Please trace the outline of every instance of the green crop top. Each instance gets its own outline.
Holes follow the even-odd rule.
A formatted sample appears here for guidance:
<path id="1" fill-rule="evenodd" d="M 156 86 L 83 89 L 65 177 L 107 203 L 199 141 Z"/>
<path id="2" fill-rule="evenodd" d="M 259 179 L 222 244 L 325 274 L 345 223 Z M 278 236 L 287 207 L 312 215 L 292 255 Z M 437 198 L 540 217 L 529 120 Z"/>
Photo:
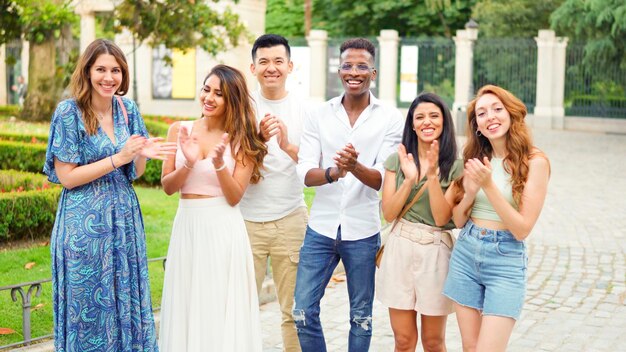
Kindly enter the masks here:
<path id="1" fill-rule="evenodd" d="M 436 226 L 430 206 L 429 195 L 428 189 L 425 189 L 423 193 L 418 200 L 407 212 L 403 218 L 409 221 L 417 223 L 422 223 L 431 226 Z M 385 169 L 396 173 L 396 190 L 400 187 L 405 178 L 400 168 L 400 164 L 397 152 L 390 155 L 384 164 Z M 457 158 L 451 168 L 448 179 L 440 182 L 444 195 L 452 181 L 458 178 L 463 173 L 463 161 Z M 406 203 L 410 202 L 422 186 L 426 182 L 426 178 L 422 178 L 418 184 L 413 186 Z M 451 229 L 456 228 L 452 220 L 442 228 L 446 229 Z"/>
<path id="2" fill-rule="evenodd" d="M 494 157 L 490 160 L 492 167 L 492 179 L 494 183 L 508 202 L 516 209 L 519 208 L 513 199 L 512 192 L 512 187 L 510 181 L 510 175 L 504 170 L 503 159 Z M 502 221 L 492 206 L 483 190 L 481 188 L 476 195 L 475 202 L 472 208 L 471 217 L 473 218 L 496 221 L 500 222 Z"/>

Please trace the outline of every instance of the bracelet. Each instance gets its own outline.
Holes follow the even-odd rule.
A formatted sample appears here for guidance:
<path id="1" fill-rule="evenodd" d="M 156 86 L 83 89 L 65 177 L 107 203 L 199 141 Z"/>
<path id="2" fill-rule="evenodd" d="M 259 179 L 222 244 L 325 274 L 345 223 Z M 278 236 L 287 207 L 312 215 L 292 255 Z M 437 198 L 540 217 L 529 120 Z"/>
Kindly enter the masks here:
<path id="1" fill-rule="evenodd" d="M 114 170 L 118 169 L 117 168 L 116 165 L 115 165 L 113 160 L 113 156 L 111 154 L 110 159 L 111 165 L 112 165 Z"/>
<path id="2" fill-rule="evenodd" d="M 334 182 L 334 181 L 330 175 L 331 167 L 330 167 L 326 169 L 325 173 L 325 177 L 329 185 L 330 184 Z"/>
<path id="3" fill-rule="evenodd" d="M 215 170 L 216 172 L 221 171 L 225 169 L 226 169 L 226 165 L 224 162 L 223 165 L 218 168 L 215 168 Z"/>
<path id="4" fill-rule="evenodd" d="M 183 164 L 184 167 L 190 170 L 194 168 L 193 167 L 189 167 L 187 164 L 187 160 L 185 160 Z"/>

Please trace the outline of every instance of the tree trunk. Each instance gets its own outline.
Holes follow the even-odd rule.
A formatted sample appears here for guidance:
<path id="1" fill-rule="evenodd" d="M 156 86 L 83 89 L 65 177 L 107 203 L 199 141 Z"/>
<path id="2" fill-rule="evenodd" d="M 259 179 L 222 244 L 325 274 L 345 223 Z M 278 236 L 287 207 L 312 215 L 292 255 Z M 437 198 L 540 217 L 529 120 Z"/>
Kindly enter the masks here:
<path id="1" fill-rule="evenodd" d="M 29 80 L 23 108 L 21 115 L 21 119 L 31 121 L 49 121 L 53 113 L 59 98 L 59 84 L 56 73 L 56 49 L 54 36 L 50 35 L 48 39 L 40 43 L 31 42 L 29 53 Z"/>

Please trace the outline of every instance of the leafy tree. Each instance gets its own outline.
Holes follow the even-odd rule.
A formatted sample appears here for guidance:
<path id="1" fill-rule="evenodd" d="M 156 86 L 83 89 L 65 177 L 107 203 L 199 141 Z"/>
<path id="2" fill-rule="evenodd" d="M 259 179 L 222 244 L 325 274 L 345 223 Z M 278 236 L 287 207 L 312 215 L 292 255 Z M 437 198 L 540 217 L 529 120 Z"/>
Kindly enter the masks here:
<path id="1" fill-rule="evenodd" d="M 473 18 L 479 23 L 480 28 L 479 35 L 487 37 L 517 37 L 532 38 L 537 36 L 538 30 L 550 28 L 549 16 L 564 0 L 545 0 L 541 1 L 531 0 L 481 0 L 474 7 L 472 13 Z"/>
<path id="2" fill-rule="evenodd" d="M 616 66 L 626 70 L 626 3 L 622 0 L 565 0 L 561 6 L 551 15 L 550 19 L 552 26 L 558 33 L 569 37 L 571 41 L 585 41 L 585 64 L 597 66 L 608 72 L 613 72 Z"/>
<path id="3" fill-rule="evenodd" d="M 117 32 L 127 28 L 137 40 L 138 44 L 145 43 L 153 47 L 161 45 L 174 49 L 186 50 L 197 46 L 214 55 L 238 44 L 240 39 L 248 35 L 238 16 L 229 7 L 220 12 L 212 8 L 203 1 L 187 0 L 170 0 L 166 1 L 148 0 L 121 0 L 109 20 L 114 22 L 103 24 L 104 28 L 112 28 Z M 0 0 L 0 44 L 23 37 L 30 42 L 29 80 L 28 89 L 21 117 L 28 120 L 46 120 L 51 116 L 60 96 L 64 83 L 62 62 L 57 62 L 55 44 L 59 38 L 68 36 L 68 31 L 71 25 L 77 23 L 78 17 L 73 13 L 72 0 Z M 210 0 L 215 3 L 220 0 Z"/>
<path id="4" fill-rule="evenodd" d="M 327 30 L 330 36 L 371 36 L 378 35 L 381 29 L 396 29 L 401 36 L 444 36 L 451 37 L 457 29 L 462 29 L 470 17 L 471 9 L 477 0 L 430 0 L 417 2 L 413 0 L 363 0 L 356 2 L 341 0 L 313 0 L 313 27 Z"/>
<path id="5" fill-rule="evenodd" d="M 266 17 L 266 22 L 265 29 L 266 33 L 273 33 L 282 35 L 286 37 L 299 37 L 304 36 L 304 0 L 267 0 Z"/>

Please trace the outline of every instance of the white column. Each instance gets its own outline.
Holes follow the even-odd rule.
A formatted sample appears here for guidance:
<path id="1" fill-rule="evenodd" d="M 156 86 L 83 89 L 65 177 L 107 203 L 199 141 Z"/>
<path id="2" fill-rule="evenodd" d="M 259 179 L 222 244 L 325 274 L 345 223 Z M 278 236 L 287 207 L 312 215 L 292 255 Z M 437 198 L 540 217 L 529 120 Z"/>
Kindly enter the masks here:
<path id="1" fill-rule="evenodd" d="M 551 30 L 539 30 L 538 35 L 535 39 L 537 43 L 537 69 L 536 92 L 536 103 L 534 111 L 534 117 L 533 126 L 541 128 L 551 128 L 552 124 L 552 113 L 553 80 L 553 53 L 556 40 L 555 32 Z"/>
<path id="2" fill-rule="evenodd" d="M 378 80 L 379 84 L 378 95 L 381 100 L 390 105 L 396 107 L 397 105 L 397 82 L 398 60 L 398 54 L 399 36 L 397 30 L 381 30 L 378 39 L 380 47 L 379 50 L 379 75 Z"/>
<path id="3" fill-rule="evenodd" d="M 564 129 L 564 119 L 565 115 L 564 108 L 565 70 L 566 72 L 566 50 L 568 42 L 568 38 L 564 37 L 557 37 L 553 53 L 553 83 L 552 87 L 553 89 L 552 112 L 552 128 L 561 130 Z"/>
<path id="4" fill-rule="evenodd" d="M 465 134 L 467 126 L 466 112 L 467 105 L 474 95 L 473 80 L 473 46 L 478 34 L 478 29 L 474 28 L 468 28 L 463 30 L 457 30 L 456 35 L 454 38 L 455 44 L 455 96 L 452 111 L 452 115 L 455 122 L 455 129 L 457 134 Z"/>
<path id="5" fill-rule="evenodd" d="M 74 0 L 73 3 L 75 13 L 81 16 L 80 25 L 80 54 L 84 51 L 88 45 L 96 39 L 95 20 L 95 12 L 108 12 L 114 10 L 114 3 L 110 0 Z"/>
<path id="6" fill-rule="evenodd" d="M 310 86 L 310 100 L 317 102 L 322 102 L 326 100 L 326 74 L 328 62 L 327 55 L 327 40 L 328 38 L 326 30 L 311 30 L 307 39 L 311 54 L 310 67 Z"/>
<path id="7" fill-rule="evenodd" d="M 7 83 L 6 66 L 5 59 L 6 61 L 6 47 L 3 43 L 0 47 L 0 105 L 7 105 L 8 101 Z"/>
<path id="8" fill-rule="evenodd" d="M 21 45 L 22 49 L 20 54 L 21 56 L 21 71 L 26 83 L 28 83 L 29 73 L 29 67 L 30 49 L 30 45 L 28 41 L 22 40 Z"/>

